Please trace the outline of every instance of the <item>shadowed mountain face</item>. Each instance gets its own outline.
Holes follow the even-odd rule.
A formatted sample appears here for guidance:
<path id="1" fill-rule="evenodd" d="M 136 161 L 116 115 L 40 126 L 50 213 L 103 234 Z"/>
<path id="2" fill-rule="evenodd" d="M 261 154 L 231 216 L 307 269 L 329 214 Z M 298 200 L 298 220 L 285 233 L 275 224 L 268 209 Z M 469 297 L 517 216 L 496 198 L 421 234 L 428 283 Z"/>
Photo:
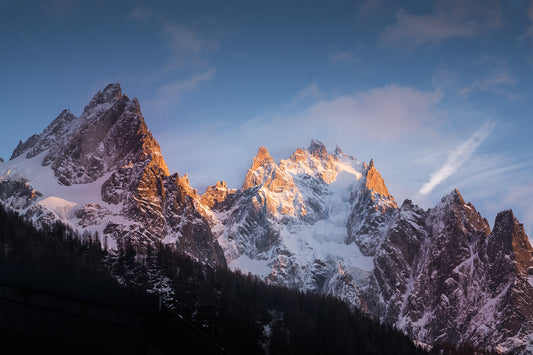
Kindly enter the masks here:
<path id="1" fill-rule="evenodd" d="M 409 201 L 402 205 L 375 259 L 374 277 L 366 293 L 371 311 L 405 331 L 413 337 L 429 342 L 473 343 L 484 348 L 498 347 L 500 351 L 526 349 L 532 327 L 533 313 L 531 307 L 533 290 L 526 270 L 530 270 L 532 249 L 526 236 L 510 210 L 499 214 L 492 233 L 486 220 L 479 215 L 471 204 L 465 203 L 458 191 L 454 190 L 434 208 L 424 212 Z M 511 245 L 520 246 L 513 249 Z"/>
<path id="2" fill-rule="evenodd" d="M 111 248 L 129 241 L 140 250 L 156 241 L 174 245 L 176 249 L 207 265 L 224 265 L 256 275 L 267 283 L 333 295 L 401 329 L 414 339 L 426 342 L 470 343 L 490 350 L 524 352 L 533 349 L 533 275 L 532 249 L 521 225 L 510 210 L 499 213 L 492 232 L 487 221 L 455 189 L 433 208 L 424 211 L 408 199 L 398 206 L 372 160 L 367 164 L 337 149 L 330 154 L 321 142 L 313 140 L 308 148 L 299 148 L 287 159 L 275 162 L 266 147 L 260 147 L 239 189 L 232 189 L 220 181 L 200 195 L 190 185 L 187 177 L 169 173 L 158 144 L 144 123 L 138 101 L 123 95 L 118 84 L 111 84 L 93 98 L 79 118 L 64 110 L 42 133 L 18 144 L 9 162 L 0 163 L 0 198 L 5 206 L 17 211 L 39 226 L 58 219 L 81 231 L 98 232 L 100 239 Z"/>

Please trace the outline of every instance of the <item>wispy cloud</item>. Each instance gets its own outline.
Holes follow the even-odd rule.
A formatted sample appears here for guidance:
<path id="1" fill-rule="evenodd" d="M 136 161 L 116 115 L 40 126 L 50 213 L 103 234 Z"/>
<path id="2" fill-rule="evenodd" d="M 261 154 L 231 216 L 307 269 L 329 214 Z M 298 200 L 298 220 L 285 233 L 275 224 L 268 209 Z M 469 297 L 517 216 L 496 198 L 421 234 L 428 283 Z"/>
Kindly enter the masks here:
<path id="1" fill-rule="evenodd" d="M 532 40 L 533 40 L 533 0 L 529 1 L 529 5 L 527 13 L 528 19 L 529 19 L 531 23 L 527 30 L 520 36 L 519 41 L 527 39 Z"/>
<path id="2" fill-rule="evenodd" d="M 381 41 L 385 44 L 401 45 L 411 49 L 427 44 L 434 44 L 444 40 L 453 38 L 470 39 L 498 28 L 501 26 L 501 12 L 498 1 L 493 0 L 447 0 L 436 2 L 431 14 L 421 15 L 414 15 L 401 10 L 396 13 L 396 23 L 387 27 L 381 35 Z"/>
<path id="3" fill-rule="evenodd" d="M 354 52 L 350 50 L 346 50 L 342 51 L 339 51 L 331 53 L 329 57 L 329 61 L 332 63 L 339 64 L 349 64 L 357 62 L 357 58 Z"/>
<path id="4" fill-rule="evenodd" d="M 477 149 L 489 135 L 495 126 L 494 122 L 490 121 L 487 122 L 480 128 L 466 141 L 457 146 L 455 149 L 450 152 L 446 161 L 443 166 L 431 175 L 429 181 L 424 184 L 418 192 L 422 195 L 427 195 L 438 185 L 453 174 L 474 154 Z"/>
<path id="5" fill-rule="evenodd" d="M 525 97 L 523 93 L 518 92 L 516 88 L 518 81 L 513 73 L 513 69 L 506 60 L 492 56 L 484 55 L 465 64 L 464 68 L 451 70 L 441 68 L 434 73 L 432 80 L 434 85 L 444 91 L 452 95 L 457 96 L 463 99 L 467 99 L 472 95 L 481 92 L 489 93 L 504 97 L 511 101 L 516 101 Z"/>
<path id="6" fill-rule="evenodd" d="M 202 84 L 212 79 L 216 71 L 213 67 L 203 72 L 195 75 L 184 80 L 179 80 L 173 83 L 160 87 L 157 91 L 155 97 L 147 102 L 148 109 L 153 112 L 156 111 L 163 112 L 174 106 L 179 104 L 184 98 L 188 94 L 200 88 Z"/>
<path id="7" fill-rule="evenodd" d="M 155 15 L 154 14 L 151 9 L 139 2 L 136 2 L 136 7 L 132 9 L 130 13 L 128 14 L 127 18 L 141 20 L 147 20 L 153 17 Z"/>
<path id="8" fill-rule="evenodd" d="M 154 10 L 145 4 L 137 2 L 126 17 L 132 21 L 140 21 L 151 22 L 156 28 L 159 27 L 159 38 L 163 40 L 168 49 L 166 56 L 166 64 L 162 66 L 155 76 L 158 79 L 171 73 L 178 70 L 203 67 L 204 68 L 213 66 L 209 60 L 210 55 L 220 49 L 220 39 L 231 32 L 213 18 L 190 18 L 186 21 L 177 21 L 170 18 L 165 14 Z"/>
<path id="9" fill-rule="evenodd" d="M 498 69 L 492 71 L 484 77 L 477 79 L 469 85 L 460 90 L 460 95 L 467 96 L 476 91 L 482 91 L 489 92 L 506 97 L 511 101 L 515 101 L 519 99 L 520 95 L 513 93 L 509 88 L 515 85 L 516 81 L 513 75 L 507 69 Z"/>
<path id="10" fill-rule="evenodd" d="M 142 21 L 150 23 L 158 30 L 158 39 L 162 40 L 167 49 L 166 53 L 156 56 L 163 61 L 153 72 L 144 79 L 151 84 L 159 87 L 146 102 L 146 111 L 150 113 L 166 114 L 182 102 L 185 96 L 201 88 L 203 84 L 212 79 L 217 69 L 211 61 L 211 55 L 220 49 L 220 38 L 230 33 L 213 18 L 189 18 L 185 21 L 177 21 L 171 18 L 166 14 L 158 11 L 141 2 L 137 2 L 126 17 L 131 21 Z"/>
<path id="11" fill-rule="evenodd" d="M 175 51 L 183 51 L 191 53 L 198 53 L 212 51 L 218 49 L 218 42 L 200 34 L 200 32 L 189 25 L 181 24 L 166 24 L 163 33 L 168 36 L 170 40 L 170 44 Z"/>
<path id="12" fill-rule="evenodd" d="M 359 2 L 359 5 L 357 9 L 356 16 L 360 19 L 365 20 L 373 17 L 378 15 L 380 11 L 384 8 L 385 5 L 383 0 L 365 0 Z"/>
<path id="13" fill-rule="evenodd" d="M 316 100 L 323 96 L 324 96 L 317 83 L 318 82 L 313 82 L 304 88 L 298 91 L 297 93 L 291 101 L 283 107 L 283 111 L 290 108 L 309 99 L 313 99 Z"/>

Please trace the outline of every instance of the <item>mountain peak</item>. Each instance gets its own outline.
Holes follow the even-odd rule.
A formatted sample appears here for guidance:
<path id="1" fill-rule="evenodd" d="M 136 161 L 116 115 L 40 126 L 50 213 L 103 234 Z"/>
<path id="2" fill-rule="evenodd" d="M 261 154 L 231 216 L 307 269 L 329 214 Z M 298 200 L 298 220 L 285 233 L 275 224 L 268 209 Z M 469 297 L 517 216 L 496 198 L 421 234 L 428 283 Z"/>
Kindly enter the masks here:
<path id="1" fill-rule="evenodd" d="M 120 84 L 118 83 L 112 83 L 107 85 L 103 91 L 98 91 L 85 108 L 84 110 L 84 114 L 87 115 L 97 106 L 106 104 L 111 105 L 122 98 L 123 96 Z"/>
<path id="2" fill-rule="evenodd" d="M 261 146 L 258 150 L 257 154 L 254 158 L 251 170 L 255 170 L 259 167 L 266 165 L 269 165 L 274 162 L 273 158 L 270 155 L 268 150 L 265 146 Z"/>
<path id="3" fill-rule="evenodd" d="M 63 136 L 71 129 L 71 123 L 78 118 L 67 109 L 63 110 L 41 134 L 35 134 L 28 138 L 25 142 L 19 141 L 19 143 L 13 152 L 10 160 L 11 160 L 26 152 L 26 158 L 30 158 L 34 157 L 47 149 L 57 146 L 59 137 Z"/>
<path id="4" fill-rule="evenodd" d="M 335 150 L 334 153 L 336 155 L 341 155 L 339 156 L 345 155 L 344 151 L 337 145 Z"/>
<path id="5" fill-rule="evenodd" d="M 325 158 L 328 154 L 326 149 L 323 143 L 317 140 L 313 139 L 312 139 L 309 147 L 308 150 L 313 156 L 321 158 Z"/>
<path id="6" fill-rule="evenodd" d="M 451 203 L 462 204 L 460 205 L 466 204 L 462 196 L 457 188 L 454 188 L 451 192 L 441 198 L 441 203 Z"/>
<path id="7" fill-rule="evenodd" d="M 265 146 L 261 146 L 258 150 L 257 154 L 253 160 L 252 167 L 248 171 L 243 184 L 242 189 L 245 190 L 249 188 L 261 185 L 270 173 L 276 169 L 277 169 L 277 165 L 273 159 L 270 155 L 268 150 Z"/>
<path id="8" fill-rule="evenodd" d="M 102 97 L 107 100 L 114 98 L 119 99 L 122 97 L 122 93 L 120 83 L 109 83 L 101 93 Z"/>
<path id="9" fill-rule="evenodd" d="M 506 255 L 514 254 L 514 259 L 519 270 L 524 272 L 533 265 L 531 257 L 533 249 L 525 232 L 522 224 L 515 218 L 513 211 L 510 209 L 499 212 L 496 217 L 492 234 L 493 234 L 494 242 L 497 247 L 493 249 L 497 250 L 502 249 Z"/>

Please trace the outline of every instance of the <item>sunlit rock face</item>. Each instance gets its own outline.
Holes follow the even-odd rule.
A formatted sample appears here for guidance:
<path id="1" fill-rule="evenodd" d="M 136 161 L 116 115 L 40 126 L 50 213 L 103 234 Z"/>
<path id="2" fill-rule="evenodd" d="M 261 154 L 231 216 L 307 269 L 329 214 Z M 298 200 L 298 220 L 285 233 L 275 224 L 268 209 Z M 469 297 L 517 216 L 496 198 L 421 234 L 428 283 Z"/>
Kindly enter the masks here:
<path id="1" fill-rule="evenodd" d="M 160 146 L 146 126 L 138 100 L 123 95 L 119 84 L 110 84 L 102 92 L 98 92 L 85 108 L 81 116 L 77 118 L 66 109 L 40 134 L 31 137 L 17 146 L 10 161 L 2 165 L 2 179 L 0 183 L 0 191 L 12 197 L 3 199 L 4 203 L 25 214 L 37 224 L 59 219 L 77 229 L 98 232 L 102 241 L 106 241 L 111 248 L 127 239 L 140 249 L 155 241 L 174 244 L 180 250 L 198 260 L 210 264 L 226 265 L 223 254 L 208 225 L 194 205 L 198 197 L 195 189 L 190 186 L 187 178 L 171 175 L 161 153 Z M 15 186 L 18 181 L 24 186 Z"/>
<path id="2" fill-rule="evenodd" d="M 230 189 L 224 181 L 220 181 L 214 185 L 207 188 L 205 192 L 200 199 L 201 204 L 209 208 L 213 208 L 217 203 L 221 203 L 227 199 L 228 195 L 235 193 L 237 189 Z"/>
<path id="3" fill-rule="evenodd" d="M 371 256 L 375 255 L 388 229 L 397 207 L 393 197 L 389 194 L 381 175 L 374 166 L 372 159 L 367 167 L 366 163 L 363 167 L 363 176 L 354 187 L 351 192 L 350 200 L 353 207 L 352 207 L 347 224 L 348 233 L 347 236 L 347 243 L 354 241 L 359 247 L 364 255 Z"/>

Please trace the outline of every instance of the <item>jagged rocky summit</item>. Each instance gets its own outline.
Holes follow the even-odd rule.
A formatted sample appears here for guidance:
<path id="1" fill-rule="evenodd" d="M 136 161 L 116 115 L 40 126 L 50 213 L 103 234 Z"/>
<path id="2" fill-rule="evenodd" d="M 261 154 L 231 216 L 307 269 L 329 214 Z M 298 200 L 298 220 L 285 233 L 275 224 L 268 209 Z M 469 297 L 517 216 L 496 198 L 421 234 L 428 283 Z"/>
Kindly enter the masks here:
<path id="1" fill-rule="evenodd" d="M 20 212 L 37 225 L 58 219 L 78 229 L 99 233 L 101 239 L 112 248 L 128 239 L 139 248 L 156 240 L 166 243 L 175 243 L 180 250 L 198 260 L 210 264 L 225 265 L 223 254 L 208 225 L 195 207 L 197 192 L 190 186 L 186 176 L 171 175 L 161 153 L 159 145 L 145 124 L 138 100 L 123 95 L 119 84 L 110 84 L 102 92 L 98 92 L 86 107 L 79 118 L 65 109 L 41 134 L 32 136 L 17 146 L 9 162 L 3 166 L 0 183 L 0 196 L 4 204 Z"/>
<path id="2" fill-rule="evenodd" d="M 210 187 L 201 195 L 190 185 L 186 175 L 170 174 L 157 143 L 144 123 L 138 101 L 123 95 L 119 84 L 111 84 L 93 98 L 78 118 L 65 109 L 41 134 L 32 136 L 17 146 L 9 162 L 0 163 L 0 199 L 5 206 L 17 211 L 38 225 L 60 220 L 81 231 L 97 232 L 111 249 L 128 240 L 140 249 L 156 240 L 173 246 L 204 264 L 225 266 L 254 274 L 268 283 L 333 295 L 402 330 L 416 340 L 431 344 L 436 342 L 469 343 L 483 348 L 505 352 L 527 353 L 533 350 L 533 250 L 523 228 L 509 209 L 497 215 L 493 230 L 472 204 L 464 201 L 458 190 L 451 191 L 433 208 L 424 211 L 409 200 L 397 205 L 372 159 L 368 164 L 344 153 L 339 147 L 331 154 L 320 141 L 313 140 L 308 148 L 299 148 L 287 159 L 276 162 L 265 147 L 260 147 L 239 189 L 229 188 L 223 180 Z"/>

